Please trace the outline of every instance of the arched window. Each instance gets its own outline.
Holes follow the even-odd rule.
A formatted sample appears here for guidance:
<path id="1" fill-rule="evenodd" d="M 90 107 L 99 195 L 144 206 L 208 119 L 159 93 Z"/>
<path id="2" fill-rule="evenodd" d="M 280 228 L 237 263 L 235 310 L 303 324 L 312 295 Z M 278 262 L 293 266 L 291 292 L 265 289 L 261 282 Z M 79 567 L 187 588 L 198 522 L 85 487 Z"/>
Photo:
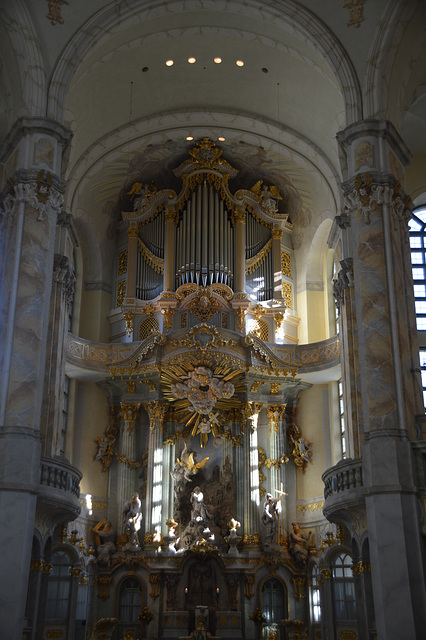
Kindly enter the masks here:
<path id="1" fill-rule="evenodd" d="M 281 620 L 287 617 L 287 606 L 285 589 L 281 581 L 275 578 L 272 578 L 265 581 L 262 587 L 261 596 L 261 607 L 268 624 L 274 623 L 279 624 Z"/>
<path id="2" fill-rule="evenodd" d="M 121 584 L 119 588 L 119 598 L 118 617 L 121 623 L 132 623 L 137 622 L 137 617 L 142 608 L 142 584 L 135 578 L 126 578 Z"/>
<path id="3" fill-rule="evenodd" d="M 352 557 L 348 554 L 343 552 L 333 557 L 331 564 L 332 574 L 332 583 L 333 603 L 335 620 L 356 620 L 356 610 L 355 587 L 352 571 Z"/>
<path id="4" fill-rule="evenodd" d="M 314 564 L 311 570 L 309 593 L 310 619 L 312 623 L 319 623 L 321 620 L 321 609 L 320 586 L 319 582 L 321 575 L 318 565 Z"/>
<path id="5" fill-rule="evenodd" d="M 420 332 L 426 331 L 426 204 L 414 209 L 409 225 L 410 243 L 412 270 L 414 285 L 414 291 L 417 329 Z M 421 332 L 419 336 L 420 352 L 419 350 L 424 403 L 426 408 L 426 336 L 423 340 Z"/>
<path id="6" fill-rule="evenodd" d="M 72 563 L 72 559 L 69 553 L 64 550 L 57 550 L 52 554 L 51 561 L 53 567 L 48 579 L 48 583 L 46 605 L 46 618 L 50 620 L 59 620 L 64 621 L 68 619 L 69 613 L 69 605 L 71 593 L 72 579 L 71 573 Z"/>

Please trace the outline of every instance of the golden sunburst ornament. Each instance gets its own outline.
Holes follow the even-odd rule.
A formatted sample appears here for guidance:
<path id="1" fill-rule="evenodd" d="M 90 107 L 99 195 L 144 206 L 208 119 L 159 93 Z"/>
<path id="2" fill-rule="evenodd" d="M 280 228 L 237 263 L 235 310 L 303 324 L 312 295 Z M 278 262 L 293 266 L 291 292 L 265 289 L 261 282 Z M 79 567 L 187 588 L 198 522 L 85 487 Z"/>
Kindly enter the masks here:
<path id="1" fill-rule="evenodd" d="M 223 432 L 221 411 L 226 411 L 237 408 L 241 405 L 237 395 L 245 389 L 242 382 L 243 369 L 236 369 L 223 365 L 209 366 L 201 361 L 197 367 L 190 364 L 169 365 L 166 371 L 162 372 L 161 378 L 163 397 L 172 405 L 175 418 L 187 428 L 191 428 L 191 436 L 200 435 L 200 442 L 202 447 L 206 446 L 210 432 L 215 437 L 221 436 Z"/>

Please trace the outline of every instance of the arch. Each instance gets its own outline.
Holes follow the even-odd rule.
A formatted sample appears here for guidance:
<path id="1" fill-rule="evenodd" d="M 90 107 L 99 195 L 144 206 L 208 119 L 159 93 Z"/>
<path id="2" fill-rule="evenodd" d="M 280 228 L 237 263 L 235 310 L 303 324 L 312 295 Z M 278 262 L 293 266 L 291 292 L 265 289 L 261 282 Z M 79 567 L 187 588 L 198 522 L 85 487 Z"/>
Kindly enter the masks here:
<path id="1" fill-rule="evenodd" d="M 364 118 L 386 118 L 389 92 L 389 80 L 397 51 L 395 44 L 400 42 L 406 23 L 413 14 L 417 3 L 412 1 L 391 0 L 381 21 L 381 29 L 377 30 L 375 40 L 372 44 L 366 73 L 363 93 L 364 97 Z"/>
<path id="2" fill-rule="evenodd" d="M 268 624 L 279 624 L 281 620 L 287 618 L 289 610 L 288 605 L 288 589 L 285 581 L 276 575 L 272 576 L 268 575 L 259 583 L 259 600 L 261 608 L 265 615 Z"/>
<path id="3" fill-rule="evenodd" d="M 46 101 L 46 76 L 44 70 L 44 65 L 41 52 L 30 15 L 23 0 L 14 0 L 13 4 L 8 2 L 8 12 L 2 12 L 3 24 L 13 45 L 20 76 L 20 106 L 16 105 L 11 112 L 15 119 L 25 116 L 36 116 L 45 115 Z"/>
<path id="4" fill-rule="evenodd" d="M 103 34 L 108 34 L 119 22 L 121 31 L 126 23 L 138 21 L 148 21 L 154 14 L 157 19 L 163 13 L 185 11 L 185 1 L 179 0 L 165 3 L 155 0 L 148 2 L 141 0 L 129 0 L 117 15 L 116 6 L 111 3 L 88 20 L 68 43 L 53 73 L 49 88 L 48 109 L 48 116 L 62 122 L 63 114 L 62 109 L 69 86 L 77 68 L 92 47 L 99 44 Z M 361 93 L 354 68 L 343 47 L 328 28 L 311 12 L 292 0 L 284 0 L 278 6 L 272 7 L 267 3 L 253 0 L 250 4 L 250 13 L 253 18 L 256 14 L 260 20 L 272 22 L 285 28 L 292 27 L 297 34 L 303 35 L 320 53 L 326 61 L 337 78 L 345 103 L 347 125 L 361 119 Z M 208 9 L 222 12 L 224 7 L 219 3 L 211 3 Z M 227 5 L 232 5 L 233 13 L 241 11 L 242 4 L 230 1 Z"/>

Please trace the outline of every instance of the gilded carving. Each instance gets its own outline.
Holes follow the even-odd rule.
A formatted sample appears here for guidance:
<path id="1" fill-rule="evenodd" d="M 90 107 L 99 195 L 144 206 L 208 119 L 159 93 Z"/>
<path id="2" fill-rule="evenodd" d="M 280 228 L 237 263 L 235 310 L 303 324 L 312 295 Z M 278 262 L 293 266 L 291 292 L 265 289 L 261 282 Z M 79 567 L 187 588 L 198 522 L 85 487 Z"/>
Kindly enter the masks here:
<path id="1" fill-rule="evenodd" d="M 162 309 L 163 319 L 163 329 L 167 331 L 167 330 L 171 329 L 173 321 L 173 318 L 175 311 L 173 308 L 168 307 L 164 309 Z"/>
<path id="2" fill-rule="evenodd" d="M 116 297 L 116 307 L 117 307 L 121 306 L 126 294 L 126 287 L 127 283 L 125 280 L 118 283 L 117 282 Z"/>
<path id="3" fill-rule="evenodd" d="M 142 254 L 146 262 L 156 273 L 160 274 L 164 274 L 164 259 L 157 256 L 153 254 L 143 242 L 139 237 L 138 240 L 138 246 L 139 250 Z"/>
<path id="4" fill-rule="evenodd" d="M 355 28 L 359 28 L 361 23 L 364 19 L 363 12 L 365 0 L 347 0 L 343 6 L 349 9 L 350 15 L 350 19 L 346 26 L 354 26 Z"/>
<path id="5" fill-rule="evenodd" d="M 109 591 L 112 580 L 112 577 L 108 576 L 99 576 L 94 580 L 94 584 L 97 584 L 99 588 L 99 594 L 98 594 L 101 599 L 106 600 L 109 596 Z"/>
<path id="6" fill-rule="evenodd" d="M 150 428 L 153 432 L 158 420 L 158 425 L 161 432 L 164 430 L 164 421 L 169 405 L 169 403 L 158 400 L 157 400 L 144 403 L 144 407 L 146 410 L 150 419 Z"/>
<path id="7" fill-rule="evenodd" d="M 283 230 L 280 228 L 276 226 L 271 230 L 271 238 L 281 240 L 283 234 Z"/>
<path id="8" fill-rule="evenodd" d="M 306 581 L 305 577 L 295 576 L 293 576 L 292 579 L 295 589 L 295 598 L 298 600 L 305 598 L 306 594 L 305 593 L 305 585 Z"/>
<path id="9" fill-rule="evenodd" d="M 282 291 L 283 299 L 287 308 L 293 308 L 292 301 L 292 285 L 291 283 L 283 282 L 282 285 Z"/>
<path id="10" fill-rule="evenodd" d="M 296 510 L 304 515 L 309 511 L 312 513 L 317 510 L 321 511 L 324 505 L 324 501 L 321 501 L 312 503 L 308 504 L 302 505 L 297 505 L 296 509 L 298 509 Z"/>
<path id="11" fill-rule="evenodd" d="M 127 403 L 121 402 L 120 404 L 122 417 L 126 424 L 127 430 L 130 434 L 132 431 L 135 423 L 140 409 L 141 403 Z"/>
<path id="12" fill-rule="evenodd" d="M 276 325 L 276 330 L 279 331 L 281 327 L 284 320 L 284 314 L 281 312 L 276 312 L 273 317 Z"/>
<path id="13" fill-rule="evenodd" d="M 268 254 L 271 249 L 272 243 L 271 238 L 263 247 L 260 251 L 251 258 L 245 260 L 245 271 L 246 275 L 251 273 L 261 265 L 264 261 Z"/>
<path id="14" fill-rule="evenodd" d="M 339 632 L 339 638 L 342 640 L 356 640 L 357 638 L 357 634 L 355 631 L 349 630 L 343 630 Z"/>
<path id="15" fill-rule="evenodd" d="M 311 461 L 312 455 L 313 455 L 311 449 L 312 443 L 304 439 L 298 427 L 293 423 L 288 426 L 287 433 L 288 443 L 291 449 L 291 454 L 293 457 L 296 467 L 304 473 L 308 465 Z"/>
<path id="16" fill-rule="evenodd" d="M 59 629 L 50 629 L 46 630 L 45 635 L 46 639 L 51 640 L 53 640 L 58 639 L 63 637 L 63 630 Z"/>
<path id="17" fill-rule="evenodd" d="M 245 588 L 245 597 L 250 600 L 253 596 L 253 587 L 255 583 L 255 576 L 251 574 L 245 574 L 244 576 Z"/>
<path id="18" fill-rule="evenodd" d="M 245 319 L 246 311 L 241 307 L 239 307 L 233 310 L 236 317 L 237 330 L 241 333 L 243 333 L 245 329 Z"/>
<path id="19" fill-rule="evenodd" d="M 126 250 L 121 251 L 118 256 L 117 275 L 119 276 L 123 275 L 127 273 L 128 252 L 127 248 Z"/>
<path id="20" fill-rule="evenodd" d="M 149 595 L 154 599 L 158 597 L 159 595 L 160 574 L 150 574 L 148 579 L 151 585 L 151 591 Z"/>
<path id="21" fill-rule="evenodd" d="M 63 4 L 69 5 L 68 0 L 48 0 L 48 5 L 49 11 L 47 17 L 51 22 L 54 27 L 58 23 L 63 24 L 64 21 L 61 12 Z"/>
<path id="22" fill-rule="evenodd" d="M 131 312 L 127 312 L 123 314 L 125 321 L 126 324 L 125 329 L 128 336 L 129 336 L 129 338 L 133 331 L 133 326 L 134 314 Z"/>
<path id="23" fill-rule="evenodd" d="M 281 251 L 281 265 L 282 275 L 291 278 L 291 255 L 284 251 Z"/>

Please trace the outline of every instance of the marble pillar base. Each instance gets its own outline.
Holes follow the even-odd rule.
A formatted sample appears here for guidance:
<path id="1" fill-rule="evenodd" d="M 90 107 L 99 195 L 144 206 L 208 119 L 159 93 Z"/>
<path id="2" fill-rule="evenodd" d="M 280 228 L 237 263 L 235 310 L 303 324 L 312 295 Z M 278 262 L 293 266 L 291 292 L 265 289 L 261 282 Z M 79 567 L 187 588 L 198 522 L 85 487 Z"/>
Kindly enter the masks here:
<path id="1" fill-rule="evenodd" d="M 21 640 L 23 627 L 29 575 L 39 479 L 41 445 L 38 433 L 27 427 L 14 427 L 0 426 L 0 548 L 2 552 L 2 580 L 0 580 L 0 622 L 1 636 L 10 640 Z"/>

